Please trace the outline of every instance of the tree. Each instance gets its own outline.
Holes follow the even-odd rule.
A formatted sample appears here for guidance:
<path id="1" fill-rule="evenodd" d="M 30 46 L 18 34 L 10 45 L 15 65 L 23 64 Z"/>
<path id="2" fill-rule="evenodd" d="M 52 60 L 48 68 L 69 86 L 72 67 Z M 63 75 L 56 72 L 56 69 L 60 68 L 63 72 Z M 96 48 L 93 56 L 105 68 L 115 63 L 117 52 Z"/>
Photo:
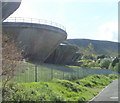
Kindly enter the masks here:
<path id="1" fill-rule="evenodd" d="M 83 58 L 90 59 L 95 59 L 95 55 L 96 55 L 93 44 L 91 43 L 89 43 L 87 47 L 87 48 L 84 49 L 83 54 Z"/>
<path id="2" fill-rule="evenodd" d="M 110 63 L 108 69 L 113 70 L 114 69 L 112 65 L 112 63 Z"/>
<path id="3" fill-rule="evenodd" d="M 107 56 L 104 55 L 100 55 L 96 58 L 99 59 L 103 59 Z"/>
<path id="4" fill-rule="evenodd" d="M 117 62 L 118 64 L 119 60 L 117 57 L 113 60 L 112 64 L 113 68 L 116 64 Z"/>
<path id="5" fill-rule="evenodd" d="M 120 72 L 120 62 L 118 63 L 116 63 L 115 67 L 114 65 L 114 70 L 118 72 L 119 74 Z"/>
<path id="6" fill-rule="evenodd" d="M 0 76 L 2 76 L 3 80 L 3 92 L 4 94 L 4 90 L 6 83 L 7 85 L 7 82 L 11 80 L 14 76 L 15 71 L 17 66 L 20 64 L 20 60 L 22 60 L 22 57 L 21 52 L 19 48 L 17 48 L 17 43 L 13 40 L 12 35 L 10 35 L 4 34 L 2 37 L 2 74 Z"/>
<path id="7" fill-rule="evenodd" d="M 111 62 L 109 59 L 103 59 L 102 61 L 101 59 L 100 66 L 103 68 L 108 69 L 109 66 Z"/>

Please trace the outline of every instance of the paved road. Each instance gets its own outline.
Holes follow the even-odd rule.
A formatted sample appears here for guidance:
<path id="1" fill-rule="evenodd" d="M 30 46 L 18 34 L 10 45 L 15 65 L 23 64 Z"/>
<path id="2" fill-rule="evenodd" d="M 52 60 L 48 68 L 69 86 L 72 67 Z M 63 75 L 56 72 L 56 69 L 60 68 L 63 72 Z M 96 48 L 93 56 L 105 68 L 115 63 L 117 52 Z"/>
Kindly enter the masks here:
<path id="1" fill-rule="evenodd" d="M 97 95 L 95 98 L 92 99 L 92 103 L 94 103 L 94 101 L 101 101 L 100 103 L 104 103 L 104 102 L 107 103 L 107 101 L 109 101 L 108 103 L 119 103 L 117 102 L 118 101 L 118 80 L 114 80 L 111 84 L 106 87 L 105 89 L 104 88 L 102 92 L 100 92 L 100 94 Z M 114 101 L 114 102 L 111 102 Z M 103 101 L 105 101 L 103 102 Z M 119 81 L 120 81 L 120 80 Z M 119 88 L 120 89 L 120 88 Z M 119 90 L 120 91 L 120 90 Z M 116 101 L 116 102 L 115 102 Z M 98 102 L 97 103 L 98 103 Z"/>

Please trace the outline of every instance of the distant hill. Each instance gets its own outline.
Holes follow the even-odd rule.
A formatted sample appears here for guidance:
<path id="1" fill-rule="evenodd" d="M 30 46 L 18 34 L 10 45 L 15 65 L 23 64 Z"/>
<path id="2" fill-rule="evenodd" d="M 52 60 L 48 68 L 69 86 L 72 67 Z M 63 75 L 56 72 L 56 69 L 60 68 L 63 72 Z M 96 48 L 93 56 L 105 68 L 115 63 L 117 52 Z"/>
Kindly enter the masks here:
<path id="1" fill-rule="evenodd" d="M 102 54 L 112 56 L 117 56 L 118 54 L 118 43 L 117 42 L 105 41 L 97 40 L 83 39 L 68 39 L 67 41 L 72 44 L 74 44 L 80 47 L 81 48 L 86 48 L 90 42 L 91 43 L 92 43 L 94 47 L 95 52 L 98 54 Z M 120 43 L 119 44 L 120 46 Z"/>

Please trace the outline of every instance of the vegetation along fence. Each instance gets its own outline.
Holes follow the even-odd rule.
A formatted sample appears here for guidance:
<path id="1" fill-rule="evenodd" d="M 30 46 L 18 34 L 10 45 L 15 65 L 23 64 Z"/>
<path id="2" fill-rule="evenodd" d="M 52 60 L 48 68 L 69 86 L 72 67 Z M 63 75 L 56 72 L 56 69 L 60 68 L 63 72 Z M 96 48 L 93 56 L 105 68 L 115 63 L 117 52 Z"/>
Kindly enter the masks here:
<path id="1" fill-rule="evenodd" d="M 63 66 L 48 64 L 35 65 L 26 63 L 21 65 L 17 68 L 15 75 L 13 79 L 13 81 L 18 82 L 40 82 L 49 81 L 56 78 L 59 79 L 65 79 L 69 80 L 82 78 L 88 76 L 88 75 L 97 74 L 106 74 L 104 75 L 111 74 L 118 74 L 115 72 L 110 70 L 102 69 L 97 69 L 81 68 L 72 68 L 67 66 Z"/>

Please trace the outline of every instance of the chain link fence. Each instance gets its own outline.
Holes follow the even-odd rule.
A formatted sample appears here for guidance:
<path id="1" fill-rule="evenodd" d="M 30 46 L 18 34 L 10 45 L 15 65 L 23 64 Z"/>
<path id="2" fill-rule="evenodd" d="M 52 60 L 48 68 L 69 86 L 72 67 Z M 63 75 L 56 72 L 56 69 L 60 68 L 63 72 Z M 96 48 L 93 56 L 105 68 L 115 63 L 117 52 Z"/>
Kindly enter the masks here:
<path id="1" fill-rule="evenodd" d="M 71 68 L 67 66 L 52 65 L 50 64 L 33 65 L 27 64 L 23 64 L 19 66 L 16 71 L 14 76 L 13 81 L 18 82 L 43 82 L 50 81 L 56 78 L 56 79 L 60 79 L 71 80 L 83 78 L 89 75 L 98 74 L 102 74 L 106 75 L 111 74 L 117 74 L 119 73 L 110 70 L 104 69 L 98 69 L 82 68 Z"/>

